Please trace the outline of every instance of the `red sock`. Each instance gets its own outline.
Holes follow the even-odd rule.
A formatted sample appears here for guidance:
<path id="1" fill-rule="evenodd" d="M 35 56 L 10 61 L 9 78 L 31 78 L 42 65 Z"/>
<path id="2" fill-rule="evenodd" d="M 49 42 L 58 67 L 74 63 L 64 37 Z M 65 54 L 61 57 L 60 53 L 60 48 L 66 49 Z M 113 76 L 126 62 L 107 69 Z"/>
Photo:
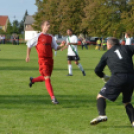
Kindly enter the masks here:
<path id="1" fill-rule="evenodd" d="M 40 82 L 45 81 L 44 76 L 38 76 L 40 77 L 33 78 L 32 81 L 33 83 L 38 82 Z"/>
<path id="2" fill-rule="evenodd" d="M 48 92 L 52 100 L 54 97 L 53 88 L 52 87 L 50 79 L 45 79 L 45 85 Z"/>

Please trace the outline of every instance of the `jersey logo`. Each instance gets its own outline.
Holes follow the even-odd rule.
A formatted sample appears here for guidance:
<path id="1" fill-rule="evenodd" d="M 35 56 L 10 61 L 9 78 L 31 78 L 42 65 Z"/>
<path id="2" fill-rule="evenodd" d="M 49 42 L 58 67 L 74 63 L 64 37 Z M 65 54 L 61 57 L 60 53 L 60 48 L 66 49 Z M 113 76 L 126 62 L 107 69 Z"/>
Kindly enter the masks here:
<path id="1" fill-rule="evenodd" d="M 123 58 L 119 50 L 117 49 L 113 52 L 115 52 L 120 60 L 123 59 Z"/>
<path id="2" fill-rule="evenodd" d="M 106 88 L 107 87 L 103 87 L 101 90 L 101 92 L 105 92 Z"/>

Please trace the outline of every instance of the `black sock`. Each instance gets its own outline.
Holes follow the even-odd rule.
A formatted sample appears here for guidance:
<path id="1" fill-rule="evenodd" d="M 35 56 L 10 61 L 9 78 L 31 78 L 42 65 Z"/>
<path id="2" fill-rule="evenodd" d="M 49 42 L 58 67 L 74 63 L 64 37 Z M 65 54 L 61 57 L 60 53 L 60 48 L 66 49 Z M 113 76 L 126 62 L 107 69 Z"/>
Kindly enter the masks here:
<path id="1" fill-rule="evenodd" d="M 126 108 L 126 112 L 128 116 L 131 123 L 134 122 L 134 109 L 131 103 L 130 103 L 124 108 Z"/>
<path id="2" fill-rule="evenodd" d="M 106 102 L 104 98 L 100 97 L 102 98 L 97 99 L 97 106 L 99 114 L 100 115 L 106 115 L 105 110 L 106 106 Z"/>

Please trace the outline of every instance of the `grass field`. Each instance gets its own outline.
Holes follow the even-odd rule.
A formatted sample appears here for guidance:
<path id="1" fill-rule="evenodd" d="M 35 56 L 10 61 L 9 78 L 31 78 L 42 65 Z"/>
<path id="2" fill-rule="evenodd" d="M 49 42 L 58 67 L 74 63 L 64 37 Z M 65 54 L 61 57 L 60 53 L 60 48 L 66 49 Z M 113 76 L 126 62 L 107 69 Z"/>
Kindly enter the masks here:
<path id="1" fill-rule="evenodd" d="M 38 83 L 34 84 L 32 88 L 28 88 L 29 77 L 31 76 L 35 77 L 39 76 L 36 50 L 33 47 L 32 51 L 30 64 L 25 62 L 26 49 L 26 45 L 0 45 L 0 106 L 0 134 L 114 134 L 128 134 L 133 132 L 124 108 L 121 102 L 121 95 L 115 103 L 109 102 L 107 104 L 107 111 L 108 121 L 100 124 L 96 126 L 90 126 L 89 124 L 92 119 L 98 115 L 96 108 L 96 96 L 99 91 L 104 84 L 101 79 L 96 76 L 94 72 L 94 69 L 104 51 L 96 51 L 92 49 L 83 51 L 79 47 L 79 54 L 81 58 L 81 62 L 86 72 L 87 76 L 83 78 L 82 74 L 77 67 L 73 64 L 73 77 L 67 77 L 66 74 L 68 73 L 67 68 L 66 54 L 66 50 L 62 52 L 60 50 L 55 58 L 54 70 L 51 79 L 55 94 L 57 98 L 60 103 L 59 105 L 53 105 L 47 92 L 44 83 Z M 110 75 L 109 69 L 105 69 L 106 74 Z"/>

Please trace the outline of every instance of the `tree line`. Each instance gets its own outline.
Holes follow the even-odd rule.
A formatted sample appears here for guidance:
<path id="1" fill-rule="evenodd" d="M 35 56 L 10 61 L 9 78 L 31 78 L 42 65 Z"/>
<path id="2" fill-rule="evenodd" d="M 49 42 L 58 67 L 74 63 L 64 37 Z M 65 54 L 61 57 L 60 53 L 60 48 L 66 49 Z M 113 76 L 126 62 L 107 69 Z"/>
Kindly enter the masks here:
<path id="1" fill-rule="evenodd" d="M 14 20 L 11 24 L 10 19 L 7 25 L 7 29 L 5 33 L 2 29 L 0 29 L 0 33 L 3 34 L 10 34 L 14 33 L 21 34 L 23 31 L 24 33 L 24 25 L 25 19 L 28 14 L 28 13 L 27 9 L 24 15 L 24 16 L 20 22 L 18 20 Z"/>
<path id="2" fill-rule="evenodd" d="M 51 24 L 51 28 L 50 31 L 53 35 L 58 33 L 62 34 L 66 34 L 66 29 L 71 27 L 77 36 L 78 34 L 82 33 L 89 36 L 93 36 L 106 37 L 108 36 L 121 37 L 124 32 L 129 32 L 133 37 L 134 31 L 134 0 L 36 0 L 36 3 L 35 3 L 38 8 L 38 13 L 37 11 L 34 15 L 35 22 L 33 26 L 36 30 L 40 30 L 40 25 L 43 20 L 50 20 Z"/>

